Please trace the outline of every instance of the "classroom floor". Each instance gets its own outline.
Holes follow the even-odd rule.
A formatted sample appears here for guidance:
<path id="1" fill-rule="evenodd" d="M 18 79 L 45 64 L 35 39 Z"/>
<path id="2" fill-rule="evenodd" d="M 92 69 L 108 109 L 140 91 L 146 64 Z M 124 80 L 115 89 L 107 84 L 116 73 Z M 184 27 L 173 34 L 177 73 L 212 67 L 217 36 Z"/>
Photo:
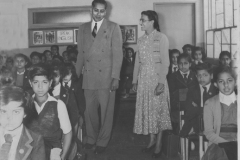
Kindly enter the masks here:
<path id="1" fill-rule="evenodd" d="M 87 160 L 147 160 L 154 159 L 151 157 L 151 153 L 147 154 L 148 153 L 142 153 L 141 150 L 143 148 L 147 145 L 148 141 L 148 136 L 134 134 L 133 132 L 133 128 L 135 109 L 135 102 L 136 96 L 132 93 L 129 98 L 125 99 L 121 98 L 117 98 L 115 108 L 114 123 L 112 137 L 108 146 L 104 153 L 100 154 L 101 155 L 96 155 L 93 153 L 93 149 L 91 150 L 87 150 L 83 151 L 86 152 L 87 156 Z M 175 157 L 168 158 L 164 155 L 157 159 L 160 160 L 181 160 L 180 155 Z M 192 151 L 192 154 L 190 151 L 190 160 L 198 160 L 197 152 Z M 121 96 L 116 96 L 119 97 Z"/>

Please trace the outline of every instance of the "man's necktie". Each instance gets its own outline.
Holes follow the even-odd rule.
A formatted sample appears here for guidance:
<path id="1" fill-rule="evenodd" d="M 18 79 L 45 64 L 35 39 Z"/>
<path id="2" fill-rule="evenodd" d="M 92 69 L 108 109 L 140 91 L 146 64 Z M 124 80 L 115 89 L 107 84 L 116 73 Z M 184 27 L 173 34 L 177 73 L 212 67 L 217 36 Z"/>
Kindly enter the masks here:
<path id="1" fill-rule="evenodd" d="M 12 141 L 12 136 L 10 134 L 6 134 L 5 136 L 4 134 L 5 141 L 4 145 L 3 143 L 0 149 L 0 160 L 8 160 L 8 156 L 11 146 L 13 139 Z"/>
<path id="2" fill-rule="evenodd" d="M 95 39 L 97 32 L 97 23 L 95 23 L 95 25 L 92 31 L 92 34 Z"/>
<path id="3" fill-rule="evenodd" d="M 188 80 L 187 75 L 188 74 L 183 74 L 184 78 L 183 76 L 185 82 L 186 84 Z"/>
<path id="4" fill-rule="evenodd" d="M 203 105 L 204 105 L 207 99 L 208 95 L 207 91 L 207 87 L 203 87 L 204 90 L 203 95 Z"/>

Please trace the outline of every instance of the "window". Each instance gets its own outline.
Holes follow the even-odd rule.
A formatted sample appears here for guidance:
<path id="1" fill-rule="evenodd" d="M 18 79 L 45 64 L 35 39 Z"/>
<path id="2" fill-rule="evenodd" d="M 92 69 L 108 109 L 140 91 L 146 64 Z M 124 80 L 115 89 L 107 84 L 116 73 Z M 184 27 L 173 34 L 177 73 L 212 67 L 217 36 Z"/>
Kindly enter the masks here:
<path id="1" fill-rule="evenodd" d="M 237 51 L 237 18 L 236 20 L 237 14 L 237 0 L 205 0 L 207 6 L 206 11 L 207 9 L 207 16 L 207 20 L 204 22 L 207 23 L 206 28 L 206 48 L 207 56 L 209 57 L 218 58 L 221 51 L 228 51 L 232 53 L 233 56 Z"/>

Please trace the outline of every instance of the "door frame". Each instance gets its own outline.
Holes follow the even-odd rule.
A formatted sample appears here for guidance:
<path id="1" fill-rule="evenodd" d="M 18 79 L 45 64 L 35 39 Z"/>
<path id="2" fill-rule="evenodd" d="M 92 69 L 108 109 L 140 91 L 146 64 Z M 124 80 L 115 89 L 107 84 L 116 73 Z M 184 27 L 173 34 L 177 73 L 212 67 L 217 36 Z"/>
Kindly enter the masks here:
<path id="1" fill-rule="evenodd" d="M 177 4 L 181 5 L 188 4 L 192 4 L 193 6 L 193 11 L 192 11 L 194 15 L 193 16 L 193 24 L 192 28 L 193 26 L 193 31 L 192 36 L 193 34 L 192 40 L 193 38 L 193 44 L 191 44 L 195 46 L 196 44 L 196 18 L 197 20 L 196 13 L 196 2 L 156 2 L 154 3 L 153 4 L 153 8 L 154 12 L 156 9 L 156 5 L 171 5 L 175 4 L 173 5 Z"/>

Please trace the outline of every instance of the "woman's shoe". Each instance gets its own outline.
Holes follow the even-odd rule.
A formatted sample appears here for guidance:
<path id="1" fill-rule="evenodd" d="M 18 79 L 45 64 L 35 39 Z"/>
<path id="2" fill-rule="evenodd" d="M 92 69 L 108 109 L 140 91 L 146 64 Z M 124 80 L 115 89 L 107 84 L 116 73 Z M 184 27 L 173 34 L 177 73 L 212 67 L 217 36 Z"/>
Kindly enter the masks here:
<path id="1" fill-rule="evenodd" d="M 156 144 L 153 144 L 152 146 L 144 148 L 142 150 L 143 153 L 147 153 L 151 151 L 151 150 L 155 148 Z"/>
<path id="2" fill-rule="evenodd" d="M 162 154 L 161 151 L 157 153 L 153 153 L 152 156 L 152 158 L 159 158 L 161 155 Z"/>

